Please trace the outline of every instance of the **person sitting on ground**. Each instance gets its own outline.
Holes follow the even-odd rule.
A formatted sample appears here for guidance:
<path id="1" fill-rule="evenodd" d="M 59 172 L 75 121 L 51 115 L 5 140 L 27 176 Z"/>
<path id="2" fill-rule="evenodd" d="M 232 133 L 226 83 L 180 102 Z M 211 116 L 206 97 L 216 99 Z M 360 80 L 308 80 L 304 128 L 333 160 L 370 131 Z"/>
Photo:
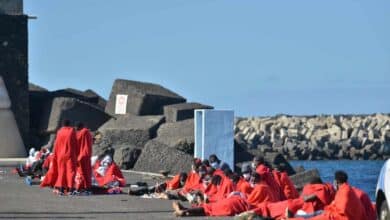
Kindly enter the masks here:
<path id="1" fill-rule="evenodd" d="M 260 156 L 256 156 L 253 158 L 252 165 L 252 169 L 256 171 L 259 175 L 260 174 L 265 183 L 267 183 L 270 188 L 274 191 L 277 196 L 278 200 L 283 200 L 284 198 L 283 193 L 280 187 L 274 178 L 270 166 L 267 165 L 265 160 L 264 157 Z"/>
<path id="2" fill-rule="evenodd" d="M 39 151 L 35 151 L 35 149 L 31 148 L 29 152 L 29 156 L 26 161 L 26 163 L 24 167 L 22 166 L 18 168 L 16 168 L 16 171 L 20 177 L 25 177 L 25 182 L 27 185 L 31 185 L 33 180 L 33 179 L 37 178 L 41 180 L 42 177 L 46 174 L 47 170 L 45 170 L 42 166 L 45 160 L 49 154 L 51 152 L 46 148 L 42 147 Z"/>
<path id="3" fill-rule="evenodd" d="M 295 199 L 299 197 L 299 193 L 298 192 L 288 175 L 286 171 L 286 165 L 283 163 L 282 163 L 278 165 L 277 166 L 272 172 L 274 178 L 281 190 L 282 196 L 282 200 L 287 199 Z"/>
<path id="4" fill-rule="evenodd" d="M 221 200 L 217 202 L 211 203 L 204 203 L 201 205 L 196 207 L 188 208 L 185 207 L 178 202 L 173 202 L 172 207 L 173 205 L 174 213 L 177 217 L 196 216 L 233 216 L 242 212 L 248 210 L 249 206 L 243 197 L 241 193 L 237 192 L 238 193 L 231 193 L 228 197 Z"/>
<path id="5" fill-rule="evenodd" d="M 241 171 L 242 176 L 239 177 L 239 179 L 235 185 L 235 191 L 238 191 L 246 195 L 247 197 L 251 193 L 253 189 L 250 184 L 250 180 L 252 171 L 251 168 L 250 164 L 243 164 Z"/>
<path id="6" fill-rule="evenodd" d="M 346 172 L 342 171 L 335 171 L 335 179 L 334 183 L 336 190 L 336 194 L 334 200 L 329 205 L 324 208 L 324 212 L 314 217 L 309 219 L 316 220 L 363 220 L 367 219 L 367 217 L 363 205 L 355 193 L 352 187 L 348 183 L 348 176 Z M 306 218 L 287 218 L 291 220 L 293 219 L 302 220 Z"/>
<path id="7" fill-rule="evenodd" d="M 126 181 L 120 169 L 112 159 L 113 151 L 112 149 L 108 149 L 103 155 L 99 156 L 92 166 L 93 168 L 92 185 L 98 187 L 105 189 L 102 193 L 114 194 L 118 194 L 122 192 L 122 187 L 126 186 Z"/>
<path id="8" fill-rule="evenodd" d="M 187 173 L 183 172 L 182 172 L 173 177 L 173 178 L 162 183 L 157 184 L 154 186 L 149 187 L 147 186 L 139 186 L 133 190 L 130 185 L 130 187 L 128 193 L 130 195 L 136 195 L 140 196 L 140 195 L 156 193 L 156 197 L 158 198 L 167 199 L 174 199 L 171 197 L 169 197 L 167 193 L 181 188 L 183 187 L 186 181 L 187 177 Z"/>
<path id="9" fill-rule="evenodd" d="M 229 165 L 221 161 L 217 156 L 218 155 L 212 154 L 209 156 L 209 160 L 208 160 L 210 164 L 210 166 L 216 170 L 216 174 L 218 175 L 222 174 L 223 171 L 221 170 L 228 168 L 230 169 Z"/>
<path id="10" fill-rule="evenodd" d="M 247 202 L 252 206 L 257 206 L 262 203 L 265 202 L 275 202 L 279 201 L 279 197 L 265 181 L 266 180 L 263 180 L 261 175 L 256 172 L 253 172 L 251 176 L 250 183 L 253 189 L 252 192 L 248 195 Z"/>
<path id="11" fill-rule="evenodd" d="M 311 179 L 310 184 L 307 184 L 304 188 L 301 197 L 296 199 L 288 199 L 283 201 L 275 202 L 268 202 L 259 204 L 257 207 L 245 213 L 240 214 L 240 219 L 252 219 L 258 216 L 266 216 L 271 217 L 277 219 L 282 219 L 286 216 L 286 212 L 289 213 L 289 216 L 302 217 L 309 217 L 317 215 L 321 213 L 326 205 L 328 205 L 333 199 L 333 194 L 330 190 L 329 184 L 323 184 L 320 178 L 315 177 Z"/>

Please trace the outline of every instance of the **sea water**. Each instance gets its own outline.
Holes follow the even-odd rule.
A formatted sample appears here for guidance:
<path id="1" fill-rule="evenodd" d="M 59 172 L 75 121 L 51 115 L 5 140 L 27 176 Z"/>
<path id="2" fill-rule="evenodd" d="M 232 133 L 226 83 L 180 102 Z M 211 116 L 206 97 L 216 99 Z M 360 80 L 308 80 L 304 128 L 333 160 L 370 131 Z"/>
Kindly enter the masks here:
<path id="1" fill-rule="evenodd" d="M 379 174 L 382 167 L 385 161 L 374 161 L 352 160 L 325 160 L 321 161 L 290 161 L 290 163 L 293 167 L 302 166 L 307 170 L 315 168 L 319 170 L 321 178 L 324 182 L 328 182 L 332 183 L 334 178 L 334 172 L 338 170 L 344 170 L 348 175 L 348 179 L 350 184 L 365 191 L 370 197 L 372 201 L 375 201 L 375 194 L 376 186 Z"/>

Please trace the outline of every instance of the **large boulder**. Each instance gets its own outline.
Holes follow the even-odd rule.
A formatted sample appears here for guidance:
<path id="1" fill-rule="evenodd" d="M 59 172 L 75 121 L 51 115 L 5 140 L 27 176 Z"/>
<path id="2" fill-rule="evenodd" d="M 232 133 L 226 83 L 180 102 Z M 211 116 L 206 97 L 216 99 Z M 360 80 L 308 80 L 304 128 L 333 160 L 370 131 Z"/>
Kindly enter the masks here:
<path id="1" fill-rule="evenodd" d="M 137 115 L 159 115 L 163 114 L 163 106 L 173 104 L 186 102 L 186 99 L 171 91 L 161 86 L 156 84 L 133 81 L 120 79 L 116 79 L 114 83 L 112 89 L 109 99 L 105 109 L 106 112 L 113 115 L 115 114 L 116 96 L 120 94 L 128 95 L 126 109 L 126 113 L 129 113 Z"/>
<path id="2" fill-rule="evenodd" d="M 193 154 L 194 148 L 194 120 L 192 119 L 182 121 L 173 123 L 166 123 L 161 125 L 157 132 L 157 136 L 155 140 L 168 146 L 173 148 L 178 149 L 190 154 Z"/>
<path id="3" fill-rule="evenodd" d="M 119 146 L 126 145 L 133 145 L 138 148 L 143 148 L 146 143 L 150 140 L 156 137 L 157 130 L 164 121 L 164 116 L 139 116 L 127 114 L 128 115 L 121 115 L 115 118 L 112 118 L 99 128 L 100 138 L 99 142 L 94 146 L 94 150 L 98 153 L 99 149 L 96 148 L 106 148 L 111 147 L 115 149 Z"/>
<path id="4" fill-rule="evenodd" d="M 88 89 L 84 91 L 84 96 L 91 98 L 95 98 L 93 99 L 97 100 L 97 106 L 104 110 L 106 106 L 107 102 L 107 100 L 102 97 L 97 93 L 94 91 L 90 89 Z"/>
<path id="5" fill-rule="evenodd" d="M 51 104 L 51 106 L 47 106 L 46 111 L 41 113 L 41 118 L 40 131 L 45 132 L 52 133 L 57 131 L 60 126 L 63 119 L 69 119 L 73 121 L 80 121 L 84 123 L 86 127 L 93 131 L 97 130 L 103 123 L 110 119 L 109 115 L 92 105 L 74 98 L 66 98 L 60 97 L 58 98 L 54 98 Z"/>
<path id="6" fill-rule="evenodd" d="M 192 156 L 181 151 L 167 146 L 155 140 L 150 140 L 145 146 L 142 150 L 142 152 L 135 165 L 133 169 L 139 171 L 154 172 L 158 172 L 162 170 L 170 171 L 170 174 L 176 174 L 180 172 L 186 172 L 190 171 L 193 158 Z"/>
<path id="7" fill-rule="evenodd" d="M 133 145 L 123 145 L 125 146 L 118 147 L 115 149 L 114 156 L 114 160 L 121 169 L 129 169 L 133 168 L 137 160 L 141 153 L 141 149 L 138 148 Z"/>
<path id="8" fill-rule="evenodd" d="M 199 109 L 213 109 L 213 107 L 211 106 L 205 105 L 198 103 L 178 103 L 180 104 L 176 104 L 164 106 L 164 113 L 167 122 L 174 122 L 181 121 L 186 119 L 190 119 L 194 118 L 194 110 Z"/>
<path id="9" fill-rule="evenodd" d="M 312 178 L 317 177 L 315 178 L 320 178 L 319 171 L 316 169 L 311 169 L 313 170 L 309 170 L 297 173 L 294 175 L 290 176 L 291 181 L 292 181 L 297 189 L 297 190 L 301 191 L 305 185 L 309 183 L 310 182 Z"/>

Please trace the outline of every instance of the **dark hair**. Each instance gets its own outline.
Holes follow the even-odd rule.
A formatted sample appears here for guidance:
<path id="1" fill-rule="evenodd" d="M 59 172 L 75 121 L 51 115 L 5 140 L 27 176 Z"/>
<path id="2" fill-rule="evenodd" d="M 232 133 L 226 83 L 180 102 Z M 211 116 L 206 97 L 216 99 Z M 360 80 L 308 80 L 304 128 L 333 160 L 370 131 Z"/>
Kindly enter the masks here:
<path id="1" fill-rule="evenodd" d="M 64 119 L 62 122 L 62 126 L 66 126 L 67 127 L 71 125 L 71 121 L 68 119 Z"/>
<path id="2" fill-rule="evenodd" d="M 339 170 L 335 172 L 335 180 L 339 183 L 346 183 L 348 180 L 348 176 L 346 172 L 341 170 Z"/>
<path id="3" fill-rule="evenodd" d="M 222 170 L 225 175 L 225 176 L 229 176 L 234 172 L 228 167 L 224 167 L 224 169 Z"/>
<path id="4" fill-rule="evenodd" d="M 254 162 L 255 161 L 259 162 L 259 164 L 264 164 L 265 162 L 265 160 L 263 156 L 255 156 L 254 158 Z"/>
<path id="5" fill-rule="evenodd" d="M 85 127 L 84 126 L 83 122 L 78 121 L 75 123 L 77 130 L 80 130 Z"/>
<path id="6" fill-rule="evenodd" d="M 207 167 L 207 174 L 210 175 L 214 175 L 212 174 L 216 171 L 215 170 L 213 167 Z"/>
<path id="7" fill-rule="evenodd" d="M 252 172 L 251 177 L 253 177 L 255 180 L 255 182 L 258 182 L 262 180 L 262 179 L 261 175 L 256 172 Z"/>
<path id="8" fill-rule="evenodd" d="M 211 183 L 216 186 L 221 184 L 222 180 L 222 177 L 219 175 L 214 175 L 211 180 Z"/>
<path id="9" fill-rule="evenodd" d="M 323 183 L 320 177 L 311 177 L 309 182 L 311 183 L 309 184 L 322 184 Z"/>
<path id="10" fill-rule="evenodd" d="M 233 183 L 237 183 L 240 179 L 240 177 L 237 173 L 233 173 L 230 175 L 230 179 L 231 179 Z"/>
<path id="11" fill-rule="evenodd" d="M 208 159 L 204 159 L 202 162 L 202 164 L 208 167 L 210 166 L 209 160 Z"/>
<path id="12" fill-rule="evenodd" d="M 194 157 L 193 164 L 196 169 L 200 167 L 202 164 L 201 160 L 199 158 L 195 158 Z"/>
<path id="13" fill-rule="evenodd" d="M 211 154 L 209 157 L 209 161 L 210 163 L 217 162 L 219 163 L 220 161 L 218 157 L 214 154 Z"/>
<path id="14" fill-rule="evenodd" d="M 186 182 L 188 176 L 187 173 L 183 172 L 182 172 L 178 175 L 180 176 L 179 180 L 180 178 L 180 182 Z"/>

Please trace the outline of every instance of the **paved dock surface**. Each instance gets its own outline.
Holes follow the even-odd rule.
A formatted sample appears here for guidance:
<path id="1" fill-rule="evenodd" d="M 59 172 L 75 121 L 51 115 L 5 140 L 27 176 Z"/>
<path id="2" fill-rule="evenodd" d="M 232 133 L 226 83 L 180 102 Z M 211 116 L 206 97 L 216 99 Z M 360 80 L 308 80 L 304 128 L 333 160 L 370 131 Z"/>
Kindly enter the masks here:
<path id="1" fill-rule="evenodd" d="M 55 196 L 50 188 L 41 188 L 37 185 L 29 186 L 24 183 L 24 179 L 15 174 L 11 173 L 11 167 L 0 166 L 0 219 L 108 219 L 112 220 L 121 219 L 178 219 L 173 215 L 173 211 L 171 207 L 172 201 L 155 199 L 146 199 L 133 196 L 128 196 L 127 194 L 113 195 L 70 196 Z M 144 175 L 128 173 L 124 173 L 128 183 L 134 183 L 138 181 L 142 181 L 152 183 L 163 180 L 161 178 Z M 231 218 L 197 217 L 184 219 L 233 219 Z M 123 190 L 127 193 L 127 187 Z"/>

